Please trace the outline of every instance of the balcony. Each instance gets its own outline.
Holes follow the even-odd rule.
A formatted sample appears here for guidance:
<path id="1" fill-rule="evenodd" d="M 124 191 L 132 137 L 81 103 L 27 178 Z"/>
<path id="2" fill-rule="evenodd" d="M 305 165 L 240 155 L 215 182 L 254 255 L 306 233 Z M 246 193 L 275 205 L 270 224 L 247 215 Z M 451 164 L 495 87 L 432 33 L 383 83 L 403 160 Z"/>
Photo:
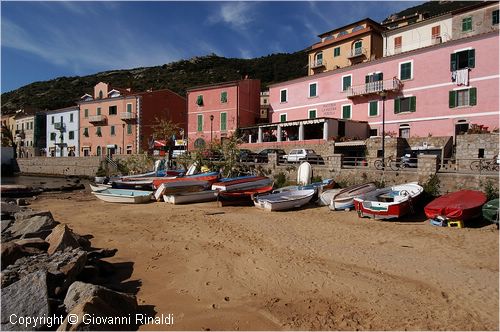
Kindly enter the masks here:
<path id="1" fill-rule="evenodd" d="M 106 122 L 106 116 L 102 115 L 96 115 L 94 116 L 90 116 L 88 119 L 89 122 L 92 123 L 101 123 Z"/>
<path id="2" fill-rule="evenodd" d="M 128 112 L 124 112 L 120 113 L 120 119 L 124 121 L 129 121 L 136 120 L 136 113 Z"/>
<path id="3" fill-rule="evenodd" d="M 383 91 L 392 92 L 397 92 L 401 90 L 403 85 L 401 81 L 396 78 L 392 79 L 372 82 L 361 85 L 353 86 L 348 88 L 347 93 L 348 98 L 360 97 L 374 94 L 378 94 Z"/>
<path id="4" fill-rule="evenodd" d="M 320 59 L 313 61 L 311 64 L 310 68 L 313 69 L 317 69 L 323 67 L 327 66 L 326 65 L 326 62 L 324 60 Z"/>
<path id="5" fill-rule="evenodd" d="M 365 48 L 359 47 L 361 48 L 355 48 L 350 50 L 349 54 L 347 56 L 348 59 L 350 59 L 362 56 L 366 56 L 366 52 L 367 53 Z"/>
<path id="6" fill-rule="evenodd" d="M 54 126 L 54 128 L 55 130 L 64 131 L 65 127 L 65 124 L 61 122 L 58 122 L 53 124 Z"/>

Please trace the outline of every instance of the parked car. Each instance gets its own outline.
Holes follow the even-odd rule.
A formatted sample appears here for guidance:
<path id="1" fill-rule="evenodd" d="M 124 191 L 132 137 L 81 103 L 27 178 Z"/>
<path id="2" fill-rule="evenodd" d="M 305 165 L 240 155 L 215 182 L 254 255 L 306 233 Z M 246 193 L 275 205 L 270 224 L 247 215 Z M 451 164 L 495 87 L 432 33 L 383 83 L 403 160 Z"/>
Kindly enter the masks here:
<path id="1" fill-rule="evenodd" d="M 253 162 L 257 154 L 252 151 L 248 149 L 240 149 L 239 152 L 239 161 L 242 162 Z"/>
<path id="2" fill-rule="evenodd" d="M 324 159 L 313 150 L 311 149 L 293 149 L 288 155 L 284 155 L 283 157 L 286 161 L 291 162 L 309 161 L 317 163 L 324 163 Z"/>
<path id="3" fill-rule="evenodd" d="M 258 163 L 259 162 L 263 162 L 267 163 L 268 161 L 268 154 L 273 153 L 277 154 L 279 158 L 287 154 L 286 153 L 284 150 L 280 149 L 269 148 L 261 151 L 255 155 L 254 162 Z"/>
<path id="4" fill-rule="evenodd" d="M 401 157 L 400 166 L 402 168 L 409 167 L 413 168 L 417 167 L 417 162 L 418 156 L 417 151 L 407 151 L 407 153 Z"/>

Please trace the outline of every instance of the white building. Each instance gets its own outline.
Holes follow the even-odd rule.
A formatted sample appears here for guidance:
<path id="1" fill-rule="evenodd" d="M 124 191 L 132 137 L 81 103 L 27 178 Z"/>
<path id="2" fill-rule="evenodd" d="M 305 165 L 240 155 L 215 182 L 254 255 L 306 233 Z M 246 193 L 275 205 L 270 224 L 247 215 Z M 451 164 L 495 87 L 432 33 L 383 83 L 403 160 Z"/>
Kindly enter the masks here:
<path id="1" fill-rule="evenodd" d="M 47 119 L 46 124 L 47 128 L 46 145 L 46 153 L 47 157 L 56 157 L 79 156 L 79 106 L 73 106 L 66 108 L 60 109 L 47 112 Z"/>

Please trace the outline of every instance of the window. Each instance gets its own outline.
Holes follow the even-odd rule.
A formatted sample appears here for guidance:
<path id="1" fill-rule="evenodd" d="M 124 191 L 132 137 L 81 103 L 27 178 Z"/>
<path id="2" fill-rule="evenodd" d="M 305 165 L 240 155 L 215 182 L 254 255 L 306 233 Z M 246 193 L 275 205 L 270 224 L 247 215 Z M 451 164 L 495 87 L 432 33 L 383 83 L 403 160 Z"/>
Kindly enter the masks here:
<path id="1" fill-rule="evenodd" d="M 115 126 L 110 126 L 110 132 L 111 136 L 114 136 L 116 134 L 115 131 Z"/>
<path id="2" fill-rule="evenodd" d="M 336 57 L 340 56 L 340 47 L 335 47 L 334 50 L 334 57 Z"/>
<path id="3" fill-rule="evenodd" d="M 365 83 L 368 84 L 366 83 L 378 82 L 383 80 L 383 73 L 379 72 L 375 73 L 369 73 L 369 74 L 365 76 Z"/>
<path id="4" fill-rule="evenodd" d="M 89 137 L 88 128 L 84 128 L 83 133 L 83 134 L 85 137 Z"/>
<path id="5" fill-rule="evenodd" d="M 287 114 L 280 114 L 280 122 L 286 122 L 287 120 Z"/>
<path id="6" fill-rule="evenodd" d="M 127 124 L 127 133 L 128 135 L 132 134 L 132 124 Z"/>
<path id="7" fill-rule="evenodd" d="M 74 114 L 72 113 L 70 113 L 70 122 L 74 122 Z"/>
<path id="8" fill-rule="evenodd" d="M 309 97 L 317 97 L 317 83 L 310 83 L 309 86 Z"/>
<path id="9" fill-rule="evenodd" d="M 102 99 L 103 97 L 103 92 L 101 91 L 100 90 L 98 96 L 99 94 L 99 99 Z"/>
<path id="10" fill-rule="evenodd" d="M 436 38 L 440 37 L 440 27 L 439 25 L 437 26 L 432 27 L 431 32 L 431 37 L 432 39 L 436 39 Z"/>
<path id="11" fill-rule="evenodd" d="M 475 49 L 467 49 L 469 50 L 465 50 L 453 53 L 450 56 L 450 71 L 461 70 L 459 69 L 470 68 L 474 68 L 475 66 Z"/>
<path id="12" fill-rule="evenodd" d="M 315 66 L 321 66 L 323 63 L 323 53 L 321 52 L 319 52 L 315 54 Z"/>
<path id="13" fill-rule="evenodd" d="M 362 41 L 356 41 L 353 46 L 353 55 L 361 55 L 362 53 Z"/>
<path id="14" fill-rule="evenodd" d="M 378 136 L 378 130 L 376 129 L 370 129 L 369 131 L 369 135 L 370 137 L 373 136 Z"/>
<path id="15" fill-rule="evenodd" d="M 203 97 L 202 95 L 198 95 L 197 97 L 196 104 L 199 106 L 203 106 Z"/>
<path id="16" fill-rule="evenodd" d="M 492 12 L 492 25 L 498 25 L 499 23 L 499 10 L 497 9 Z"/>
<path id="17" fill-rule="evenodd" d="M 117 113 L 117 106 L 115 105 L 111 106 L 109 106 L 109 115 L 116 115 Z"/>
<path id="18" fill-rule="evenodd" d="M 309 119 L 315 119 L 317 116 L 317 110 L 309 110 L 308 113 L 309 113 L 308 116 Z"/>
<path id="19" fill-rule="evenodd" d="M 368 108 L 369 116 L 374 117 L 379 115 L 378 112 L 378 101 L 376 100 L 374 101 L 370 101 L 368 105 Z"/>
<path id="20" fill-rule="evenodd" d="M 399 76 L 400 80 L 408 80 L 413 79 L 413 72 L 412 65 L 413 61 L 407 61 L 409 62 L 404 62 L 399 64 Z"/>
<path id="21" fill-rule="evenodd" d="M 97 146 L 96 152 L 97 156 L 100 156 L 101 154 L 101 148 L 102 150 L 101 146 Z"/>
<path id="22" fill-rule="evenodd" d="M 410 126 L 407 124 L 401 124 L 399 128 L 399 137 L 406 138 L 410 138 Z"/>
<path id="23" fill-rule="evenodd" d="M 410 97 L 406 97 L 400 98 L 394 100 L 394 112 L 395 114 L 409 112 L 415 112 L 416 110 L 416 99 L 415 95 Z"/>
<path id="24" fill-rule="evenodd" d="M 50 133 L 50 139 L 51 141 L 55 141 L 56 139 L 56 133 Z"/>
<path id="25" fill-rule="evenodd" d="M 454 90 L 449 92 L 449 107 L 451 108 L 465 106 L 473 106 L 477 104 L 477 89 L 476 87 L 468 89 Z"/>
<path id="26" fill-rule="evenodd" d="M 97 127 L 96 131 L 96 135 L 100 137 L 102 136 L 101 127 Z"/>
<path id="27" fill-rule="evenodd" d="M 101 107 L 97 107 L 96 114 L 97 115 L 101 115 Z"/>
<path id="28" fill-rule="evenodd" d="M 364 26 L 360 25 L 357 26 L 352 29 L 352 32 L 354 32 L 364 29 Z"/>
<path id="29" fill-rule="evenodd" d="M 131 103 L 127 103 L 126 107 L 126 111 L 129 113 L 133 112 L 132 111 L 132 105 Z"/>
<path id="30" fill-rule="evenodd" d="M 225 91 L 221 92 L 221 96 L 220 97 L 221 103 L 227 103 L 227 93 L 228 92 Z"/>
<path id="31" fill-rule="evenodd" d="M 199 131 L 199 132 L 203 131 L 203 116 L 202 114 L 198 114 L 197 117 L 197 131 Z"/>
<path id="32" fill-rule="evenodd" d="M 351 112 L 351 105 L 343 105 L 342 108 L 342 119 L 350 119 L 352 115 Z"/>
<path id="33" fill-rule="evenodd" d="M 126 154 L 132 154 L 132 147 L 131 145 L 127 145 L 126 150 Z"/>
<path id="34" fill-rule="evenodd" d="M 402 44 L 402 36 L 397 36 L 399 37 L 395 37 L 394 42 L 394 51 L 395 53 L 399 53 L 401 52 Z"/>
<path id="35" fill-rule="evenodd" d="M 74 139 L 74 131 L 69 131 L 68 134 L 68 136 L 70 140 Z"/>
<path id="36" fill-rule="evenodd" d="M 342 91 L 347 91 L 348 88 L 351 87 L 351 81 L 352 75 L 347 75 L 342 77 Z"/>
<path id="37" fill-rule="evenodd" d="M 227 113 L 225 112 L 221 112 L 220 115 L 220 130 L 222 131 L 226 131 L 227 129 Z"/>
<path id="38" fill-rule="evenodd" d="M 462 32 L 467 32 L 472 31 L 472 17 L 469 17 L 462 19 Z"/>
<path id="39" fill-rule="evenodd" d="M 88 118 L 89 109 L 88 111 L 88 109 L 84 109 L 84 117 L 87 118 Z"/>
<path id="40" fill-rule="evenodd" d="M 344 31 L 339 32 L 338 36 L 336 37 L 338 38 L 348 34 L 348 32 L 344 30 Z"/>
<path id="41" fill-rule="evenodd" d="M 280 102 L 283 103 L 287 102 L 288 100 L 288 98 L 287 89 L 284 89 L 280 90 Z"/>

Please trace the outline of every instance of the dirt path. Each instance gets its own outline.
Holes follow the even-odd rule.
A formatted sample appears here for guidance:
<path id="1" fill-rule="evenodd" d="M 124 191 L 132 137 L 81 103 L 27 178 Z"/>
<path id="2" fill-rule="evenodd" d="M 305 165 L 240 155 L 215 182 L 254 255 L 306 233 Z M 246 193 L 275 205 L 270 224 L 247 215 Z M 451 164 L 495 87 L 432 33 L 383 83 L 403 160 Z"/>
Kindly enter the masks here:
<path id="1" fill-rule="evenodd" d="M 358 218 L 354 212 L 331 212 L 326 208 L 310 208 L 298 211 L 269 213 L 248 207 L 217 207 L 216 203 L 175 206 L 159 203 L 140 205 L 109 204 L 93 199 L 87 192 L 41 198 L 33 203 L 33 207 L 51 210 L 57 220 L 67 223 L 79 234 L 94 234 L 93 246 L 117 248 L 118 252 L 111 262 L 134 262 L 131 280 L 141 282 L 138 298 L 140 304 L 153 306 L 158 315 L 172 313 L 175 320 L 173 326 L 145 325 L 139 329 L 210 330 L 232 329 L 255 330 L 263 329 L 340 330 L 367 329 L 426 330 L 498 330 L 499 275 L 498 232 L 494 225 L 476 229 L 453 229 L 433 227 L 425 223 L 404 223 L 372 221 Z"/>

